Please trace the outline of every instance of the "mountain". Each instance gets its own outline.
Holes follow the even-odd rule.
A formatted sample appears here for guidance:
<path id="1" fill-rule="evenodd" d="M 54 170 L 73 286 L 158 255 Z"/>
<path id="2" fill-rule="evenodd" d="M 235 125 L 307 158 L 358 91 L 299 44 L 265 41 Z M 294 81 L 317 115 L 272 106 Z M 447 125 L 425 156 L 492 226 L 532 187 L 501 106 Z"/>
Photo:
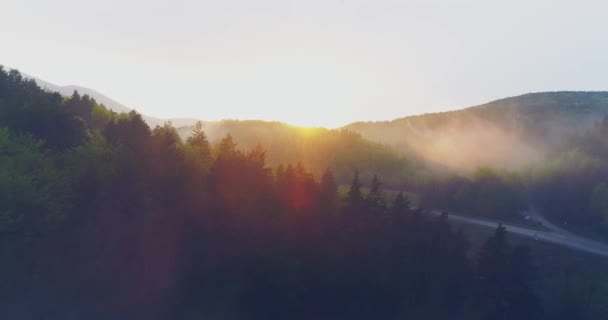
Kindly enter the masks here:
<path id="1" fill-rule="evenodd" d="M 354 132 L 369 140 L 387 145 L 412 159 L 423 159 L 440 166 L 462 171 L 470 171 L 480 167 L 488 167 L 512 169 L 528 165 L 542 159 L 566 141 L 585 131 L 608 114 L 608 92 L 544 92 L 527 94 L 498 100 L 481 105 L 454 111 L 410 116 L 390 121 L 376 122 L 359 122 L 350 124 L 340 129 Z M 226 120 L 222 121 L 205 123 L 205 130 L 211 142 L 217 142 L 228 133 L 233 134 L 245 149 L 259 143 L 265 146 L 276 146 L 277 151 L 306 132 L 280 122 Z M 189 137 L 192 127 L 186 126 L 177 129 L 182 138 Z M 277 154 L 273 152 L 271 160 L 283 161 L 273 157 Z"/>
<path id="2" fill-rule="evenodd" d="M 57 92 L 64 96 L 70 96 L 76 91 L 81 95 L 88 95 L 93 98 L 99 103 L 104 105 L 108 109 L 113 111 L 117 113 L 127 113 L 131 111 L 131 109 L 120 103 L 108 97 L 107 96 L 92 89 L 80 86 L 72 85 L 60 86 L 37 78 L 24 73 L 20 73 L 26 78 L 30 78 L 36 81 L 37 84 L 43 89 L 47 91 Z"/>
<path id="3" fill-rule="evenodd" d="M 300 161 L 316 176 L 320 177 L 327 168 L 332 169 L 338 181 L 342 183 L 350 183 L 353 172 L 357 167 L 361 172 L 361 178 L 365 183 L 370 182 L 374 173 L 380 175 L 386 184 L 397 187 L 407 180 L 414 180 L 417 174 L 421 174 L 425 171 L 412 159 L 401 156 L 390 147 L 363 138 L 358 134 L 345 130 L 331 130 L 323 128 L 311 128 L 294 126 L 276 121 L 244 120 L 224 120 L 212 122 L 204 122 L 203 129 L 209 140 L 212 144 L 216 144 L 229 133 L 237 143 L 237 148 L 246 151 L 250 150 L 259 145 L 264 148 L 266 162 L 271 166 L 294 164 Z M 184 140 L 191 135 L 192 126 L 186 126 L 177 129 L 178 133 Z"/>
<path id="4" fill-rule="evenodd" d="M 452 169 L 469 171 L 479 167 L 514 168 L 528 165 L 543 158 L 566 140 L 585 131 L 608 114 L 608 92 L 581 92 L 564 91 L 533 93 L 497 100 L 481 105 L 454 111 L 410 116 L 389 121 L 352 123 L 340 129 L 354 132 L 369 140 L 390 146 L 402 154 L 421 159 Z M 205 123 L 205 130 L 211 142 L 217 142 L 228 133 L 233 133 L 244 149 L 260 144 L 267 146 L 277 146 L 282 143 L 302 139 L 305 131 L 279 122 L 226 120 Z M 40 87 L 69 97 L 76 90 L 82 95 L 86 94 L 115 112 L 129 112 L 131 109 L 95 90 L 79 86 L 59 86 L 30 76 L 24 75 L 35 80 Z M 163 119 L 142 115 L 151 128 L 170 120 L 183 139 L 189 136 L 196 119 L 185 118 Z M 282 162 L 288 159 L 271 153 L 271 162 Z"/>
<path id="5" fill-rule="evenodd" d="M 501 99 L 481 105 L 455 111 L 411 116 L 390 121 L 376 122 L 360 122 L 347 125 L 343 129 L 351 130 L 370 140 L 387 144 L 402 152 L 417 154 L 426 159 L 456 169 L 470 170 L 482 166 L 509 168 L 526 165 L 545 156 L 558 145 L 589 128 L 608 114 L 608 92 L 542 92 Z"/>
<path id="6" fill-rule="evenodd" d="M 104 105 L 108 109 L 118 113 L 129 113 L 132 109 L 101 93 L 95 90 L 81 86 L 73 85 L 60 86 L 37 78 L 33 76 L 24 73 L 20 73 L 26 78 L 32 79 L 43 89 L 47 91 L 57 92 L 64 96 L 69 97 L 76 91 L 81 95 L 87 95 L 94 99 L 99 103 Z M 188 126 L 193 124 L 198 120 L 189 118 L 178 118 L 164 119 L 142 115 L 147 124 L 152 128 L 158 125 L 161 125 L 170 120 L 174 127 Z"/>

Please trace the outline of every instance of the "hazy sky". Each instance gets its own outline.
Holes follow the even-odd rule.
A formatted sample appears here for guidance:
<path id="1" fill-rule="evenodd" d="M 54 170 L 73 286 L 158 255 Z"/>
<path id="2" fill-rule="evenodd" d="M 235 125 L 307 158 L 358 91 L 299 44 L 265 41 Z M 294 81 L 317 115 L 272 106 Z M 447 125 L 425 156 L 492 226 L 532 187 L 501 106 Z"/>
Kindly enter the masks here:
<path id="1" fill-rule="evenodd" d="M 508 1 L 470 0 L 299 0 L 226 0 L 206 1 L 96 0 L 0 0 L 0 63 L 59 85 L 75 84 L 93 88 L 145 114 L 162 117 L 193 117 L 211 120 L 226 118 L 280 120 L 303 125 L 339 126 L 353 121 L 391 119 L 407 115 L 455 109 L 503 97 L 538 91 L 557 90 L 608 90 L 608 5 L 606 1 L 513 0 Z"/>

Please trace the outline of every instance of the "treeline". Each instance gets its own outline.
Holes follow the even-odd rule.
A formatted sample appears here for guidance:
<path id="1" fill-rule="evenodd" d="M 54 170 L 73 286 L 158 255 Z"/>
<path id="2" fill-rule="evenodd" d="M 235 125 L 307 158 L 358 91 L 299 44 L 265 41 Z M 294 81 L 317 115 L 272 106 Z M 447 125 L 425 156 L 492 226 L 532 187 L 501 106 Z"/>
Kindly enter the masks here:
<path id="1" fill-rule="evenodd" d="M 284 123 L 252 120 L 224 120 L 216 122 L 204 122 L 204 129 L 211 143 L 217 143 L 229 133 L 238 143 L 237 148 L 244 152 L 261 144 L 266 151 L 266 159 L 269 166 L 275 167 L 281 164 L 302 162 L 315 177 L 319 178 L 327 168 L 331 168 L 339 184 L 349 184 L 354 168 L 359 168 L 362 178 L 370 182 L 374 173 L 381 175 L 384 179 L 386 184 L 394 188 L 404 188 L 403 182 L 407 180 L 410 185 L 422 184 L 429 179 L 430 173 L 424 162 L 412 157 L 406 157 L 397 153 L 391 147 L 364 139 L 358 134 L 349 130 L 330 130 L 323 128 L 308 128 L 292 126 Z M 181 127 L 176 130 L 184 140 L 191 135 L 193 127 Z"/>
<path id="2" fill-rule="evenodd" d="M 416 115 L 390 121 L 372 122 L 360 122 L 351 124 L 345 127 L 361 134 L 364 138 L 389 145 L 400 151 L 409 154 L 418 154 L 421 158 L 442 164 L 456 171 L 472 171 L 480 167 L 489 167 L 501 169 L 518 169 L 544 159 L 547 154 L 562 144 L 565 138 L 586 131 L 599 119 L 608 114 L 608 92 L 574 92 L 562 91 L 533 93 L 493 101 L 479 106 L 445 112 Z"/>
<path id="3" fill-rule="evenodd" d="M 150 129 L 137 113 L 115 115 L 88 97 L 75 94 L 66 100 L 57 94 L 43 92 L 31 81 L 23 79 L 18 72 L 0 70 L 0 273 L 0 305 L 5 318 L 96 319 L 189 319 L 214 317 L 224 319 L 314 318 L 353 319 L 385 318 L 468 319 L 533 318 L 541 312 L 533 293 L 530 256 L 507 247 L 500 229 L 477 261 L 467 258 L 467 240 L 461 232 L 455 231 L 442 218 L 432 218 L 411 209 L 403 193 L 390 201 L 383 196 L 380 179 L 373 177 L 369 194 L 363 196 L 357 171 L 344 203 L 338 196 L 335 176 L 329 169 L 317 180 L 302 163 L 268 168 L 263 147 L 241 150 L 229 134 L 216 145 L 210 144 L 200 124 L 185 142 L 169 124 Z M 512 272 L 512 265 L 520 266 L 521 274 Z"/>
<path id="4" fill-rule="evenodd" d="M 606 139 L 608 135 L 608 116 L 584 133 L 573 137 L 565 141 L 541 161 L 532 166 L 515 171 L 500 171 L 488 168 L 478 169 L 470 175 L 452 175 L 436 176 L 417 190 L 422 193 L 422 203 L 426 206 L 482 216 L 494 219 L 507 220 L 521 219 L 521 213 L 530 209 L 536 210 L 555 224 L 567 229 L 608 241 L 608 143 Z"/>
<path id="5" fill-rule="evenodd" d="M 469 176 L 459 175 L 447 175 L 434 179 L 422 187 L 419 191 L 422 193 L 421 202 L 423 206 L 446 210 L 488 218 L 496 220 L 511 221 L 519 219 L 522 212 L 528 209 L 528 198 L 525 181 L 521 176 L 515 173 L 500 171 L 489 168 L 479 168 Z"/>
<path id="6" fill-rule="evenodd" d="M 531 170 L 528 188 L 532 202 L 550 219 L 564 227 L 588 233 L 608 240 L 608 139 L 608 116 L 587 132 L 568 140 L 560 149 L 553 153 L 547 161 Z"/>

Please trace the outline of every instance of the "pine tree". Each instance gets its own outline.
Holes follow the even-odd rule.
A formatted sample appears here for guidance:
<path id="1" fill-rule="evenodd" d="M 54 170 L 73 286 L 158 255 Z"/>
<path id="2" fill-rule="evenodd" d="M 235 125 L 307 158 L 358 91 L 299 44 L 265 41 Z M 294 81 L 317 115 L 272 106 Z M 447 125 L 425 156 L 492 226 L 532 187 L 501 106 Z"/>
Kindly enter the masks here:
<path id="1" fill-rule="evenodd" d="M 479 254 L 477 274 L 479 287 L 479 298 L 480 306 L 486 310 L 489 319 L 506 319 L 508 308 L 507 293 L 505 289 L 508 281 L 508 246 L 506 240 L 506 230 L 504 226 L 499 225 L 495 232 L 484 244 Z"/>
<path id="2" fill-rule="evenodd" d="M 537 271 L 532 261 L 530 250 L 527 246 L 519 245 L 515 247 L 510 255 L 509 268 L 509 274 L 507 298 L 511 307 L 509 313 L 511 319 L 537 319 L 540 311 L 539 297 L 535 294 L 533 286 L 537 276 Z"/>
<path id="3" fill-rule="evenodd" d="M 159 146 L 166 148 L 173 148 L 180 144 L 181 144 L 181 139 L 174 127 L 172 125 L 171 121 L 167 121 L 161 126 L 157 126 L 153 129 L 152 134 Z"/>
<path id="4" fill-rule="evenodd" d="M 228 133 L 220 142 L 218 149 L 218 156 L 223 157 L 231 157 L 236 155 L 237 153 L 237 148 L 236 150 L 237 145 L 232 136 Z"/>
<path id="5" fill-rule="evenodd" d="M 348 192 L 346 201 L 347 203 L 347 208 L 352 211 L 360 211 L 363 203 L 363 199 L 361 191 L 361 185 L 359 179 L 359 170 L 355 168 L 354 176 L 349 192 Z"/>
<path id="6" fill-rule="evenodd" d="M 330 210 L 334 210 L 337 204 L 338 194 L 338 187 L 334 176 L 331 170 L 326 169 L 321 179 L 320 186 L 320 195 L 323 206 Z"/>
<path id="7" fill-rule="evenodd" d="M 192 130 L 192 134 L 186 141 L 187 144 L 195 149 L 197 154 L 204 159 L 210 159 L 211 157 L 210 149 L 208 140 L 206 135 L 203 130 L 203 125 L 201 121 L 197 121 Z"/>
<path id="8" fill-rule="evenodd" d="M 381 183 L 377 175 L 374 175 L 371 186 L 370 191 L 366 198 L 366 204 L 369 210 L 376 213 L 382 213 L 386 208 L 385 200 L 381 188 Z"/>
<path id="9" fill-rule="evenodd" d="M 495 234 L 488 239 L 482 248 L 479 257 L 477 274 L 479 282 L 480 306 L 487 311 L 487 319 L 537 319 L 540 314 L 540 302 L 533 289 L 533 284 L 536 278 L 536 270 L 532 262 L 530 251 L 526 246 L 516 246 L 512 251 L 506 240 L 506 230 L 501 224 L 496 230 Z"/>
<path id="10" fill-rule="evenodd" d="M 410 209 L 410 203 L 408 199 L 405 196 L 403 192 L 400 192 L 395 198 L 392 205 L 391 210 L 392 213 L 396 214 L 400 214 L 408 212 Z"/>
<path id="11" fill-rule="evenodd" d="M 258 144 L 253 148 L 251 149 L 247 155 L 248 159 L 252 161 L 258 168 L 264 168 L 265 165 L 266 153 L 265 149 L 259 144 Z"/>

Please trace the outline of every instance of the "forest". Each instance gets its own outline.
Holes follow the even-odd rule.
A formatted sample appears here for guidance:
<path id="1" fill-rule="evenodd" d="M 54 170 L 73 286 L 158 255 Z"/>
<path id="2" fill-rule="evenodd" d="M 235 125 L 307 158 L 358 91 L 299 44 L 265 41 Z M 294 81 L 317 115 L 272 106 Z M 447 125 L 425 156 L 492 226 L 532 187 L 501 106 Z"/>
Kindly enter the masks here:
<path id="1" fill-rule="evenodd" d="M 138 112 L 113 113 L 88 96 L 75 93 L 69 98 L 40 89 L 33 80 L 24 79 L 17 71 L 0 70 L 0 262 L 0 303 L 4 319 L 475 319 L 558 319 L 564 305 L 575 311 L 560 315 L 596 319 L 598 314 L 584 310 L 584 302 L 546 299 L 537 264 L 539 257 L 528 247 L 512 240 L 501 226 L 480 241 L 479 250 L 471 250 L 472 240 L 464 230 L 447 222 L 446 216 L 434 217 L 413 206 L 403 192 L 388 198 L 383 191 L 383 179 L 404 179 L 391 188 L 406 187 L 423 195 L 424 208 L 446 207 L 499 217 L 516 214 L 531 198 L 542 207 L 560 208 L 552 211 L 558 217 L 593 232 L 605 232 L 608 210 L 605 170 L 606 144 L 602 138 L 608 130 L 608 120 L 555 154 L 555 161 L 540 168 L 531 168 L 533 180 L 517 174 L 481 168 L 471 177 L 440 174 L 424 183 L 407 183 L 416 170 L 429 170 L 347 131 L 325 132 L 302 155 L 318 150 L 334 155 L 331 161 L 302 159 L 268 164 L 264 145 L 242 146 L 229 132 L 217 143 L 210 143 L 200 122 L 184 140 L 169 123 L 150 129 Z M 377 154 L 390 161 L 382 165 L 362 165 L 357 154 Z M 348 178 L 348 194 L 341 198 L 337 186 Z M 568 215 L 574 209 L 581 211 L 579 216 Z M 571 298 L 576 291 L 569 291 L 563 297 Z"/>
<path id="2" fill-rule="evenodd" d="M 471 174 L 465 175 L 452 173 L 431 180 L 418 190 L 423 194 L 423 204 L 461 212 L 465 212 L 494 219 L 513 220 L 521 219 L 521 213 L 531 206 L 540 211 L 550 220 L 570 230 L 604 241 L 608 240 L 608 145 L 605 138 L 608 134 L 608 116 L 583 133 L 570 137 L 552 150 L 543 160 L 515 170 L 501 170 L 490 168 L 479 168 Z"/>

